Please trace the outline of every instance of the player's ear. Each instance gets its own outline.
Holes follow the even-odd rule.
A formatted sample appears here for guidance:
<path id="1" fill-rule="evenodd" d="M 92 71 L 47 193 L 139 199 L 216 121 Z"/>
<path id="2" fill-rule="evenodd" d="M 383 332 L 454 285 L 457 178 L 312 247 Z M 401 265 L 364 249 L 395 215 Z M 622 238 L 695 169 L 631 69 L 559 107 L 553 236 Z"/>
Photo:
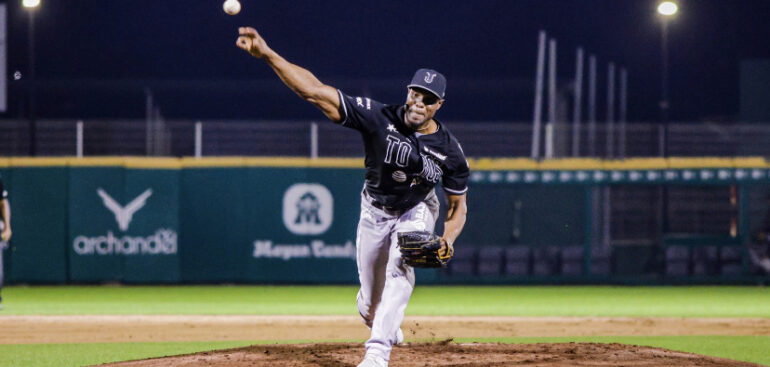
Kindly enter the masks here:
<path id="1" fill-rule="evenodd" d="M 445 100 L 441 99 L 437 102 L 436 111 L 437 111 L 441 108 L 444 102 L 444 101 Z"/>

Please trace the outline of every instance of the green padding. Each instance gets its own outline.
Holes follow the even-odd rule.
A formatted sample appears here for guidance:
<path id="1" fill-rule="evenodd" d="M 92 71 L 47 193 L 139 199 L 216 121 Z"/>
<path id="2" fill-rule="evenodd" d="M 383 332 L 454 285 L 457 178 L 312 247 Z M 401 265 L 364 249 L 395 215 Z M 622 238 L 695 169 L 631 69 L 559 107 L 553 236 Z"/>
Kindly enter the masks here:
<path id="1" fill-rule="evenodd" d="M 260 186 L 245 187 L 244 177 L 246 168 L 204 168 L 202 169 L 186 169 L 181 172 L 180 189 L 180 240 L 181 276 L 183 281 L 195 283 L 233 281 L 239 280 L 243 271 L 244 262 L 248 255 L 247 245 L 248 241 L 243 229 L 254 224 L 253 220 L 244 216 L 247 205 L 261 206 L 260 202 L 250 202 L 245 199 L 245 190 L 258 190 L 272 186 L 269 182 L 262 182 Z"/>
<path id="2" fill-rule="evenodd" d="M 359 211 L 362 170 L 341 170 L 294 168 L 206 168 L 182 170 L 181 196 L 190 199 L 180 202 L 180 213 L 182 273 L 182 279 L 187 282 L 205 282 L 238 281 L 276 283 L 300 282 L 307 283 L 342 282 L 355 282 L 357 278 L 355 259 L 355 236 Z M 299 206 L 303 206 L 304 214 L 299 213 Z M 288 219 L 284 220 L 284 209 Z"/>
<path id="3" fill-rule="evenodd" d="M 13 236 L 4 257 L 10 264 L 5 273 L 9 282 L 30 282 L 63 283 L 67 281 L 66 248 L 64 244 L 67 238 L 67 198 L 67 167 L 41 168 L 28 167 L 2 171 L 3 183 L 9 192 L 9 200 L 12 211 L 12 224 Z"/>
<path id="4" fill-rule="evenodd" d="M 178 183 L 179 172 L 175 170 L 129 170 L 111 167 L 98 167 L 78 168 L 72 167 L 69 171 L 69 239 L 66 243 L 69 255 L 70 280 L 78 282 L 113 281 L 138 282 L 179 282 L 178 233 L 178 202 L 179 198 Z"/>

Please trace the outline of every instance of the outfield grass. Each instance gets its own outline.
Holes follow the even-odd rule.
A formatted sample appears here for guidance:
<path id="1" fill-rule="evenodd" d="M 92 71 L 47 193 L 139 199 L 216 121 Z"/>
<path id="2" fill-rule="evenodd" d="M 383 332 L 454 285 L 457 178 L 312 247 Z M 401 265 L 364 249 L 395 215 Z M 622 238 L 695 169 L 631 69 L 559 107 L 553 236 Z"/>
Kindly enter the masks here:
<path id="1" fill-rule="evenodd" d="M 408 315 L 522 316 L 602 316 L 661 317 L 770 317 L 770 290 L 763 287 L 501 287 L 443 287 L 417 286 L 407 309 Z M 245 286 L 119 287 L 115 286 L 63 287 L 6 287 L 3 291 L 5 309 L 0 314 L 12 315 L 155 314 L 203 314 L 226 315 L 238 314 L 287 315 L 355 315 L 355 296 L 358 288 L 351 286 Z"/>
<path id="2" fill-rule="evenodd" d="M 770 290 L 762 287 L 439 287 L 417 286 L 407 311 L 408 315 L 519 316 L 713 317 L 770 318 Z M 142 287 L 126 286 L 44 287 L 16 287 L 3 288 L 4 311 L 0 311 L 0 326 L 4 315 L 61 315 L 193 314 L 211 315 L 254 314 L 355 315 L 355 286 L 306 286 L 300 287 L 254 286 L 164 286 Z M 189 353 L 255 344 L 249 341 L 231 342 L 48 344 L 0 345 L 0 366 L 75 366 Z M 599 337 L 473 339 L 472 341 L 496 341 L 510 343 L 558 342 L 613 342 L 653 346 L 770 365 L 770 336 L 676 336 L 626 337 L 603 336 Z"/>
<path id="3" fill-rule="evenodd" d="M 229 341 L 227 342 L 189 342 L 137 343 L 100 343 L 78 344 L 39 344 L 17 345 L 0 345 L 0 366 L 15 367 L 39 366 L 44 367 L 48 366 L 53 367 L 78 366 L 90 365 L 184 354 L 195 353 L 200 351 L 232 348 L 250 345 L 256 343 L 239 341 Z"/>

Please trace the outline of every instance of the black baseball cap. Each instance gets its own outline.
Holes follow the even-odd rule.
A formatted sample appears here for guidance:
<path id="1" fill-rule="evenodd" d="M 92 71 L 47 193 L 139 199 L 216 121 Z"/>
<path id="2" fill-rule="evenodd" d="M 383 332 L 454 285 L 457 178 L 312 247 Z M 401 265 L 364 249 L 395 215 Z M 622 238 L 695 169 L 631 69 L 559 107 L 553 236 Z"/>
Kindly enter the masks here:
<path id="1" fill-rule="evenodd" d="M 414 87 L 423 89 L 435 95 L 440 99 L 445 99 L 446 79 L 441 73 L 431 69 L 422 68 L 416 71 L 410 83 L 407 87 L 410 88 Z"/>

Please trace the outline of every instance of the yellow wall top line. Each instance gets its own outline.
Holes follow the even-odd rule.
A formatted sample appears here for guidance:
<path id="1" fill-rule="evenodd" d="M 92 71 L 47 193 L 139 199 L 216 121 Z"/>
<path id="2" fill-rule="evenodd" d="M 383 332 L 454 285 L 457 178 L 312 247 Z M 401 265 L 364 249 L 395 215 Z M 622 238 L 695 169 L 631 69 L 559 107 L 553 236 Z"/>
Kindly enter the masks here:
<path id="1" fill-rule="evenodd" d="M 140 169 L 224 168 L 233 167 L 285 167 L 308 168 L 364 168 L 364 158 L 322 158 L 314 159 L 303 157 L 206 157 L 198 159 L 191 157 L 176 158 L 162 157 L 144 157 L 122 156 L 120 157 L 20 157 L 0 158 L 0 168 L 19 167 L 120 167 Z M 526 158 L 474 158 L 468 159 L 471 169 L 484 171 L 497 170 L 628 170 L 706 168 L 770 168 L 770 163 L 761 157 L 672 157 L 670 158 L 636 158 L 621 160 L 607 160 L 587 158 L 571 158 L 544 160 L 538 161 Z"/>

